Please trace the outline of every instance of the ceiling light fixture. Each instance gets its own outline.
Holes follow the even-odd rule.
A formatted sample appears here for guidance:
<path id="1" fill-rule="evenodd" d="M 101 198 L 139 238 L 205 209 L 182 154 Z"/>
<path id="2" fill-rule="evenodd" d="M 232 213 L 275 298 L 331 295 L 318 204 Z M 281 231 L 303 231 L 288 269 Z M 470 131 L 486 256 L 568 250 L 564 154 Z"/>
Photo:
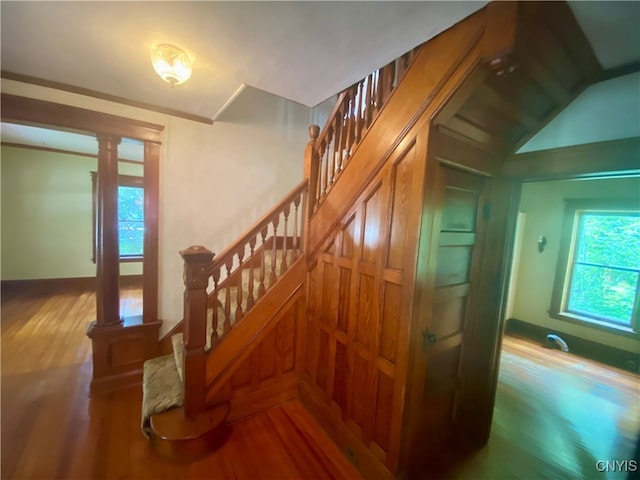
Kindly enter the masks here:
<path id="1" fill-rule="evenodd" d="M 172 85 L 180 85 L 190 78 L 192 71 L 192 63 L 190 57 L 181 49 L 171 45 L 165 44 L 157 46 L 151 50 L 151 60 L 154 68 L 157 73 L 163 80 Z"/>

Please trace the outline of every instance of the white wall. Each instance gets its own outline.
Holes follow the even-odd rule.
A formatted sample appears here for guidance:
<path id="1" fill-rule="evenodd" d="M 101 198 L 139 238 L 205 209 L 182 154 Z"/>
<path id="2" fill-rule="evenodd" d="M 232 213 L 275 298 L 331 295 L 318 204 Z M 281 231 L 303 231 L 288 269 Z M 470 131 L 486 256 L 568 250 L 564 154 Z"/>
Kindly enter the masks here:
<path id="1" fill-rule="evenodd" d="M 549 123 L 525 144 L 518 152 L 519 153 L 611 140 L 636 137 L 640 136 L 640 71 L 632 74 L 627 75 L 591 85 L 575 99 Z"/>
<path id="2" fill-rule="evenodd" d="M 565 333 L 632 352 L 640 352 L 640 340 L 624 337 L 582 325 L 552 318 L 548 315 L 560 246 L 560 236 L 564 210 L 564 199 L 613 198 L 628 198 L 640 205 L 640 178 L 620 178 L 616 179 L 562 181 L 531 183 L 523 185 L 520 208 L 520 212 L 526 216 L 522 233 L 521 251 L 517 259 L 518 265 L 515 290 L 511 292 L 513 299 L 512 317 L 526 322 L 544 327 L 554 331 Z M 537 250 L 537 240 L 542 234 L 547 238 L 547 246 L 541 254 Z"/>
<path id="3" fill-rule="evenodd" d="M 216 252 L 224 248 L 302 180 L 305 145 L 308 140 L 307 128 L 313 117 L 312 109 L 248 87 L 213 126 L 98 99 L 3 79 L 2 92 L 46 100 L 165 125 L 162 137 L 160 176 L 159 317 L 164 320 L 163 333 L 182 319 L 182 265 L 178 251 L 194 244 L 204 245 Z"/>
<path id="4" fill-rule="evenodd" d="M 1 150 L 0 163 L 2 181 L 1 204 L 1 255 L 2 259 L 1 280 L 13 280 L 94 277 L 96 273 L 96 267 L 92 260 L 92 185 L 90 172 L 97 170 L 97 159 L 89 157 L 3 146 Z M 141 263 L 124 263 L 120 265 L 121 275 L 132 275 L 142 273 Z M 141 175 L 142 167 L 122 163 L 122 172 L 131 175 Z"/>

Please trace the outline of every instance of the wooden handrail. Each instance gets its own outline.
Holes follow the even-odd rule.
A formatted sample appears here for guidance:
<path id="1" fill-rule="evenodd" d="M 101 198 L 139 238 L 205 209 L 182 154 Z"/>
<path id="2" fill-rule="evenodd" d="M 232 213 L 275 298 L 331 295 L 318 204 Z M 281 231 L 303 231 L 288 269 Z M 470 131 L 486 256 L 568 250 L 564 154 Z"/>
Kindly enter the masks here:
<path id="1" fill-rule="evenodd" d="M 327 195 L 348 163 L 355 150 L 397 85 L 408 69 L 421 46 L 419 46 L 377 70 L 339 94 L 335 105 L 325 125 L 313 142 L 313 154 L 307 154 L 307 163 L 314 165 L 306 176 L 309 180 L 309 206 L 310 216 L 314 213 Z"/>

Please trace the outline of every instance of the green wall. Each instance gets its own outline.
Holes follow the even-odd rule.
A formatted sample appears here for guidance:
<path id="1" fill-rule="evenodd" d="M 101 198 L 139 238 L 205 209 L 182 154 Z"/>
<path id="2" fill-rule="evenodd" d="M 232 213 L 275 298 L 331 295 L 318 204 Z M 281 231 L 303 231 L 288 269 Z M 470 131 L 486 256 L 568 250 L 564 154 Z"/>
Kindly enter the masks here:
<path id="1" fill-rule="evenodd" d="M 95 276 L 96 268 L 92 260 L 92 192 L 90 172 L 97 170 L 97 159 L 89 157 L 3 146 L 0 159 L 1 181 L 1 280 L 15 280 L 90 277 Z M 121 275 L 141 274 L 141 263 L 121 264 Z M 142 167 L 122 163 L 121 173 L 141 174 Z"/>
<path id="2" fill-rule="evenodd" d="M 515 261 L 517 265 L 511 297 L 512 303 L 511 317 L 556 331 L 569 334 L 632 352 L 640 352 L 640 340 L 621 336 L 591 327 L 552 318 L 548 315 L 553 287 L 560 244 L 560 236 L 564 210 L 564 199 L 632 198 L 640 207 L 640 178 L 621 178 L 612 179 L 561 181 L 530 183 L 523 185 L 520 207 L 520 234 L 516 239 L 519 252 Z M 546 236 L 548 244 L 542 253 L 537 252 L 537 241 L 540 235 Z"/>

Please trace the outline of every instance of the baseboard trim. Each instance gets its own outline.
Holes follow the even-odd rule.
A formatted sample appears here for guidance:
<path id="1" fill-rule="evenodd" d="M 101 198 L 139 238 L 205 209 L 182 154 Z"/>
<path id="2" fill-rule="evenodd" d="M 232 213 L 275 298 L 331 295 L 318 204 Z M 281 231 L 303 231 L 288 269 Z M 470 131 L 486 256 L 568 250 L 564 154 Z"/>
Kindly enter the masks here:
<path id="1" fill-rule="evenodd" d="M 509 318 L 506 323 L 505 334 L 524 337 L 531 340 L 545 344 L 547 334 L 556 334 L 566 341 L 569 347 L 570 353 L 604 363 L 619 368 L 636 373 L 640 373 L 640 352 L 630 352 L 562 332 L 537 325 L 531 324 L 515 318 Z"/>
<path id="2" fill-rule="evenodd" d="M 6 292 L 22 290 L 40 291 L 63 290 L 95 290 L 96 286 L 96 277 L 71 277 L 69 278 L 35 279 L 17 280 L 1 280 L 0 285 L 2 292 Z M 119 280 L 120 286 L 125 287 L 138 287 L 142 288 L 143 282 L 143 275 L 128 275 L 126 276 L 121 276 Z"/>

